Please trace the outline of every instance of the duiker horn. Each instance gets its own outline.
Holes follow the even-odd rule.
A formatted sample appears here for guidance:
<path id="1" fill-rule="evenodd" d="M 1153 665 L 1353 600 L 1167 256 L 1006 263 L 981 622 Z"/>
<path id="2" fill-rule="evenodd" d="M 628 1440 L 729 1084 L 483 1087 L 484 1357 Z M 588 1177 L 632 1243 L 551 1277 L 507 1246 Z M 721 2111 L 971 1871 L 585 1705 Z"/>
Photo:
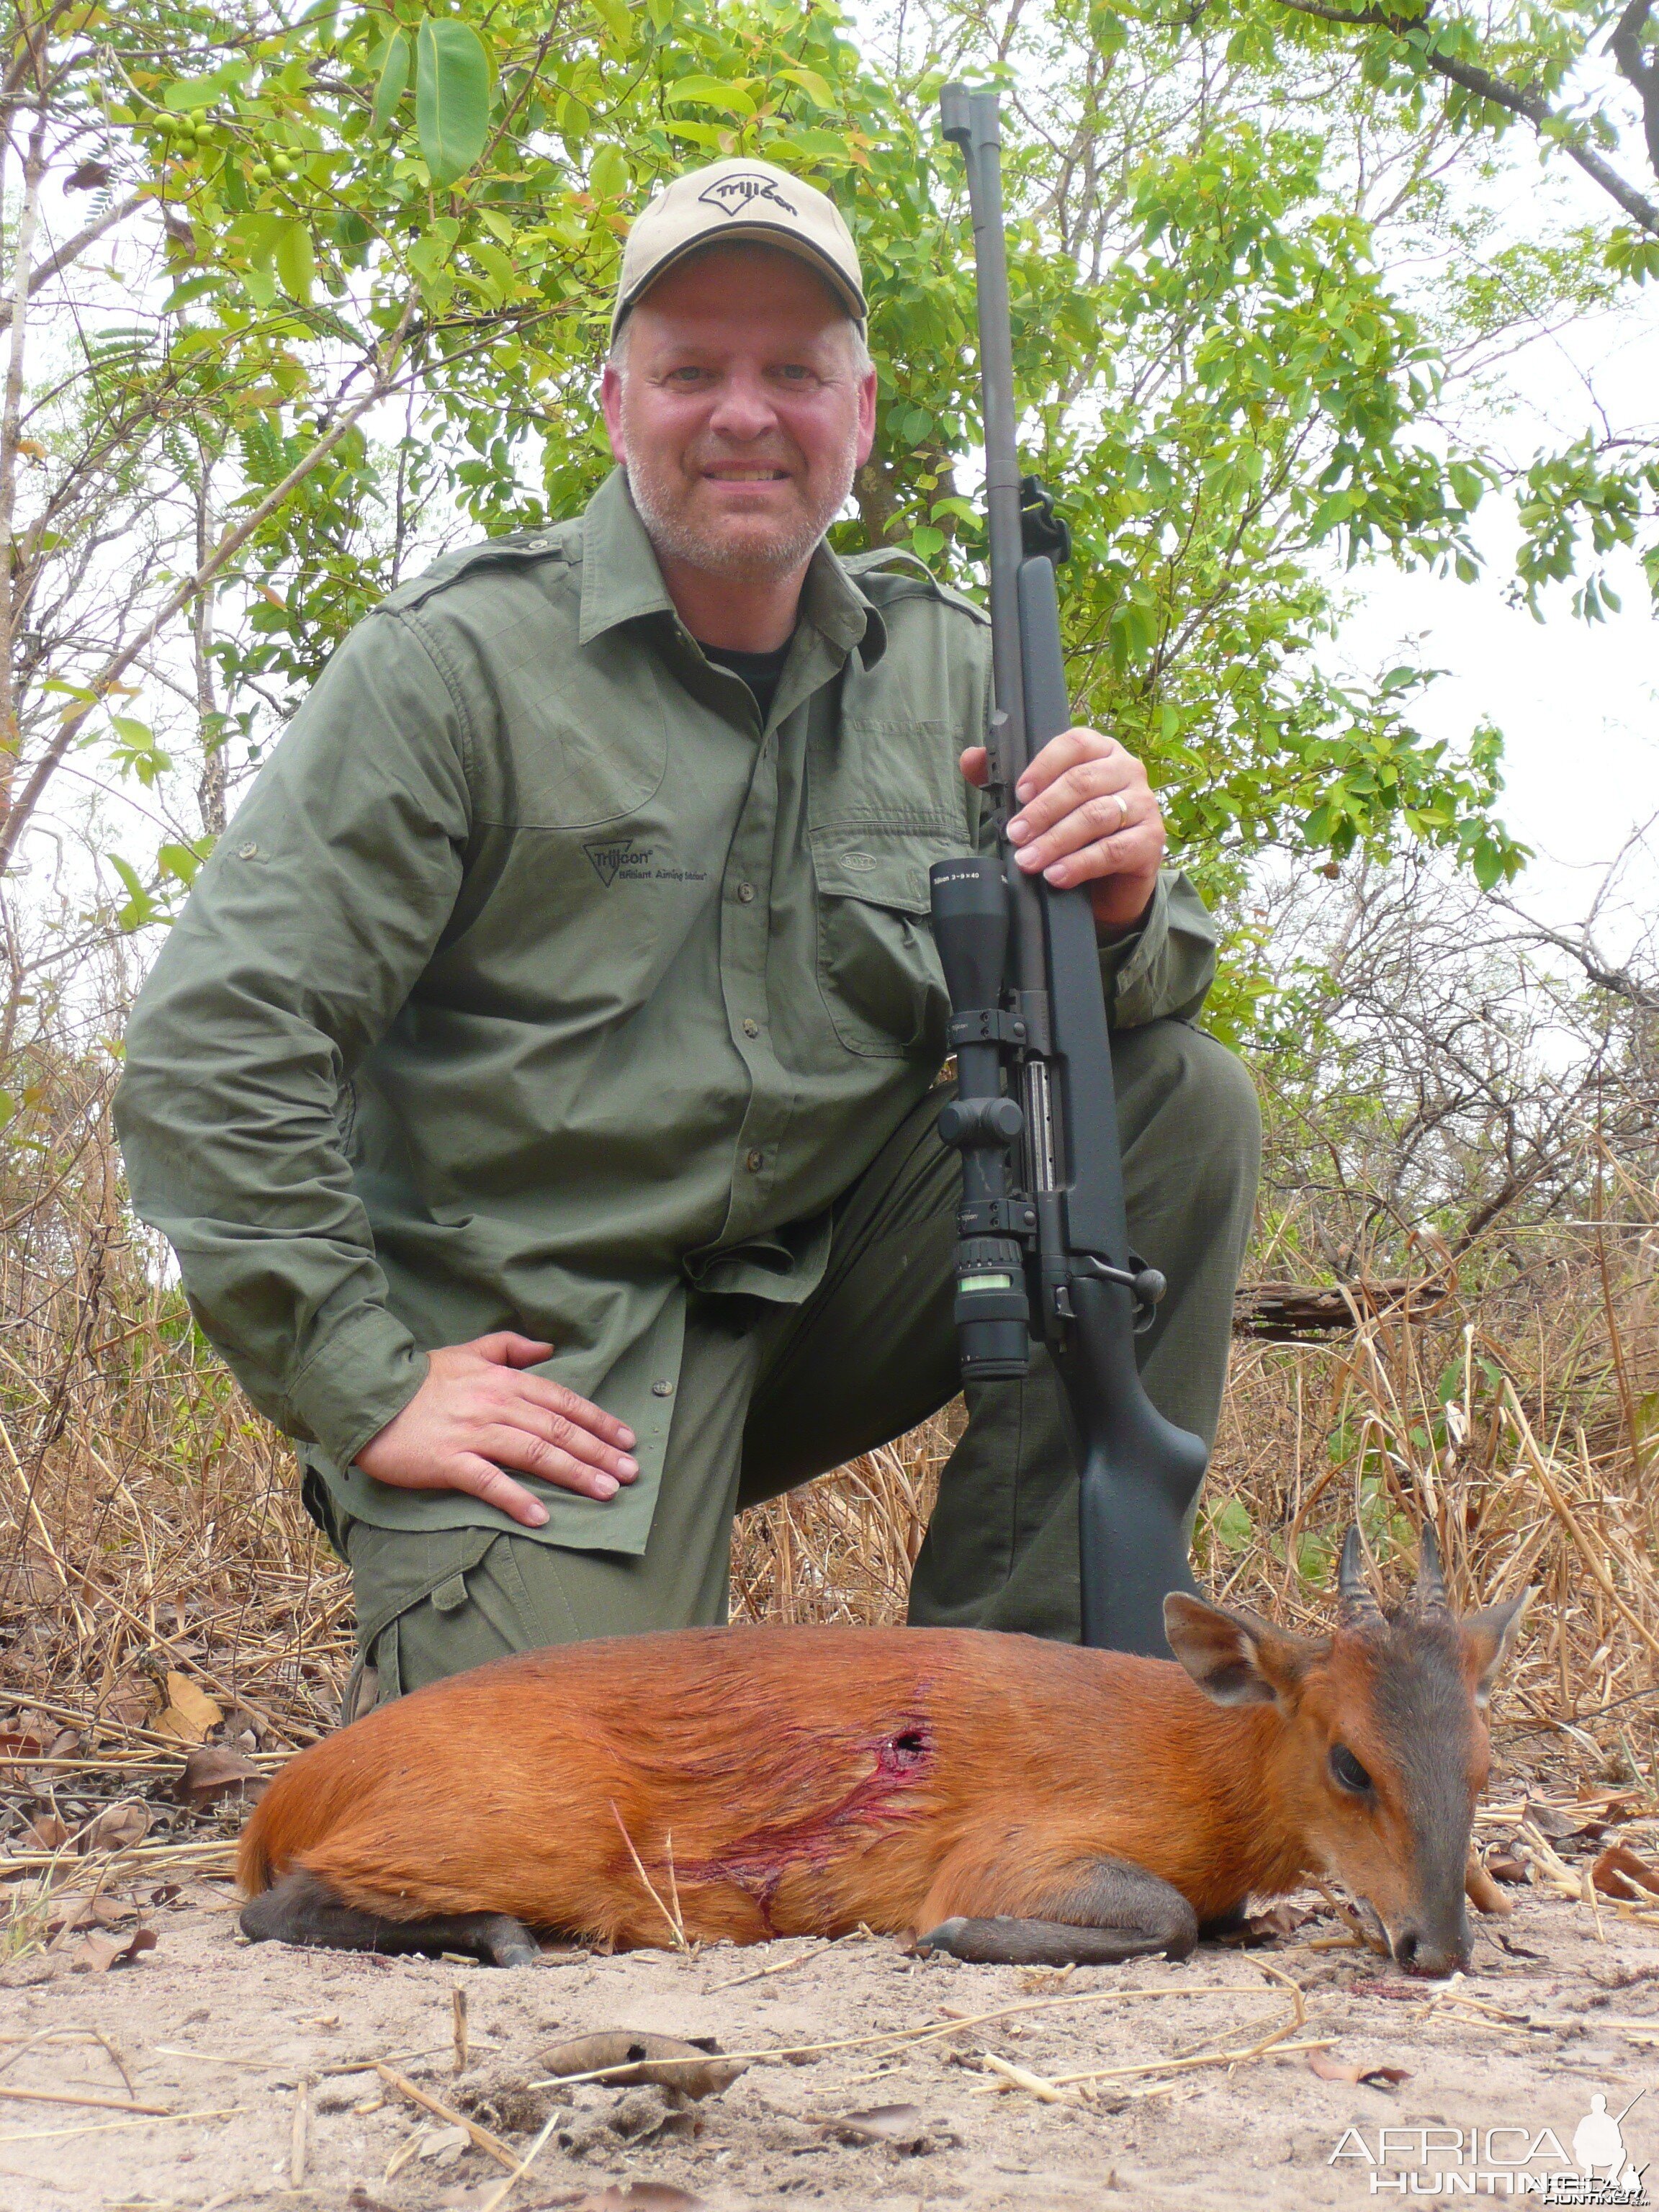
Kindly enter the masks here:
<path id="1" fill-rule="evenodd" d="M 1431 1527 L 1426 1522 L 1421 1529 L 1419 1567 L 1410 1601 L 1412 1610 L 1420 1617 L 1449 1616 L 1451 1609 L 1442 1572 L 1437 1541 Z"/>
<path id="2" fill-rule="evenodd" d="M 1357 1524 L 1350 1528 L 1343 1544 L 1339 1575 L 1340 1617 L 1346 1626 L 1354 1626 L 1382 1622 L 1384 1617 L 1364 1578 L 1360 1534 Z"/>

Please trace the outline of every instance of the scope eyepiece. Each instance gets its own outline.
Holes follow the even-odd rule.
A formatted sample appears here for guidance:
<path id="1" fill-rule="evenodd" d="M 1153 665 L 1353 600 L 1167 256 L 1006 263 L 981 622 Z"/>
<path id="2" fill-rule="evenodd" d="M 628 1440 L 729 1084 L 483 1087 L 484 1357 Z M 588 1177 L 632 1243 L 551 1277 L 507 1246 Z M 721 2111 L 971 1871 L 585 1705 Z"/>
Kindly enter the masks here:
<path id="1" fill-rule="evenodd" d="M 963 1380 L 970 1382 L 1023 1377 L 1029 1370 L 1030 1351 L 1029 1308 L 1021 1245 L 1010 1237 L 969 1237 L 958 1243 L 954 1316 L 958 1333 Z"/>

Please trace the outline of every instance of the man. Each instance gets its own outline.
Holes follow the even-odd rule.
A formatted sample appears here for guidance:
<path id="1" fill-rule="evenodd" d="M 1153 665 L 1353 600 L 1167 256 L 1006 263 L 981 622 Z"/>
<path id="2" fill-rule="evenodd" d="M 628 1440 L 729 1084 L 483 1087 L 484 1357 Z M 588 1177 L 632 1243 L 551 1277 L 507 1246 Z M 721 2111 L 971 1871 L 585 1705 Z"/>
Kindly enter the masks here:
<path id="1" fill-rule="evenodd" d="M 260 1407 L 299 1442 L 307 1504 L 354 1569 L 362 1662 L 347 1712 L 516 1647 L 725 1619 L 731 1515 L 911 1427 L 955 1393 L 952 1260 L 959 1164 L 934 1133 L 948 1008 L 927 918 L 928 863 L 981 845 L 989 641 L 983 615 L 899 554 L 839 561 L 823 542 L 872 444 L 876 400 L 854 244 L 829 199 L 763 162 L 733 160 L 674 180 L 637 222 L 627 245 L 601 398 L 617 469 L 579 520 L 448 555 L 344 641 L 203 873 L 132 1018 L 118 1115 L 136 1206 L 172 1239 L 194 1312 Z M 1251 1089 L 1235 1060 L 1191 1025 L 1213 973 L 1213 927 L 1183 880 L 1160 876 L 1164 827 L 1141 766 L 1107 736 L 1077 728 L 1044 748 L 1019 795 L 1021 865 L 1091 890 L 1112 1008 L 1132 1230 L 1172 1286 L 1143 1348 L 1148 1389 L 1172 1419 L 1212 1435 L 1260 1144 Z M 1030 1381 L 977 1391 L 914 1579 L 911 1619 L 1078 1635 L 1076 1492 L 1052 1371 L 1039 1359 Z"/>

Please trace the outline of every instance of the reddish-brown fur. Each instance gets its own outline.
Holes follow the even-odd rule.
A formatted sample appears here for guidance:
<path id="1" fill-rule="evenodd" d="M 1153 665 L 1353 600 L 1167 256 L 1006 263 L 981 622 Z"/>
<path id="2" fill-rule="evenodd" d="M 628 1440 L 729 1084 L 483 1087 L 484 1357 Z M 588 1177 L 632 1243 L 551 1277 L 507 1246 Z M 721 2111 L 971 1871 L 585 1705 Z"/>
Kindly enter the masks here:
<path id="1" fill-rule="evenodd" d="M 1293 1883 L 1316 1861 L 1300 1813 L 1308 1757 L 1295 1722 L 1273 1703 L 1218 1706 L 1174 1663 L 975 1632 L 809 1627 L 691 1631 L 543 1650 L 498 1662 L 385 1706 L 300 1755 L 276 1777 L 247 1824 L 238 1873 L 250 1893 L 304 1868 L 347 1903 L 393 1919 L 486 1911 L 618 1946 L 664 1944 L 670 1929 L 632 1862 L 630 1842 L 661 1898 L 676 1892 L 688 1937 L 748 1941 L 856 1928 L 919 1934 L 955 1916 L 1043 1914 L 1082 1863 L 1107 1856 L 1129 1861 L 1173 1884 L 1204 1918 Z"/>

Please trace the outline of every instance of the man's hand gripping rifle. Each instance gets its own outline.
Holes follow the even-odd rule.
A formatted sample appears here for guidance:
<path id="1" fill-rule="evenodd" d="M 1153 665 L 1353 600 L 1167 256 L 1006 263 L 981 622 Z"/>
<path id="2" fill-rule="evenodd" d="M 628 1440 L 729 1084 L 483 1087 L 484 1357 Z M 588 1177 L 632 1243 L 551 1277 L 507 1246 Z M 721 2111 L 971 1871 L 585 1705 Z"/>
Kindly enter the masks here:
<path id="1" fill-rule="evenodd" d="M 997 94 L 949 85 L 941 95 L 942 131 L 965 155 L 975 236 L 990 563 L 994 690 L 988 793 L 999 833 L 1001 856 L 941 862 L 931 869 L 933 921 L 953 1011 L 958 1097 L 940 1114 L 940 1133 L 963 1158 L 956 1309 L 964 1382 L 1024 1376 L 1034 1334 L 1046 1343 L 1061 1379 L 1079 1476 L 1082 1635 L 1085 1644 L 1167 1656 L 1161 1601 L 1172 1589 L 1193 1590 L 1184 1522 L 1207 1463 L 1202 1442 L 1163 1419 L 1144 1395 L 1133 1352 L 1136 1328 L 1150 1325 L 1164 1279 L 1129 1253 L 1108 1027 L 1092 908 L 1086 889 L 1058 890 L 1018 870 L 1005 835 L 1012 792 L 1034 753 L 1071 724 L 1054 573 L 1070 542 L 1042 488 L 1018 471 Z"/>

